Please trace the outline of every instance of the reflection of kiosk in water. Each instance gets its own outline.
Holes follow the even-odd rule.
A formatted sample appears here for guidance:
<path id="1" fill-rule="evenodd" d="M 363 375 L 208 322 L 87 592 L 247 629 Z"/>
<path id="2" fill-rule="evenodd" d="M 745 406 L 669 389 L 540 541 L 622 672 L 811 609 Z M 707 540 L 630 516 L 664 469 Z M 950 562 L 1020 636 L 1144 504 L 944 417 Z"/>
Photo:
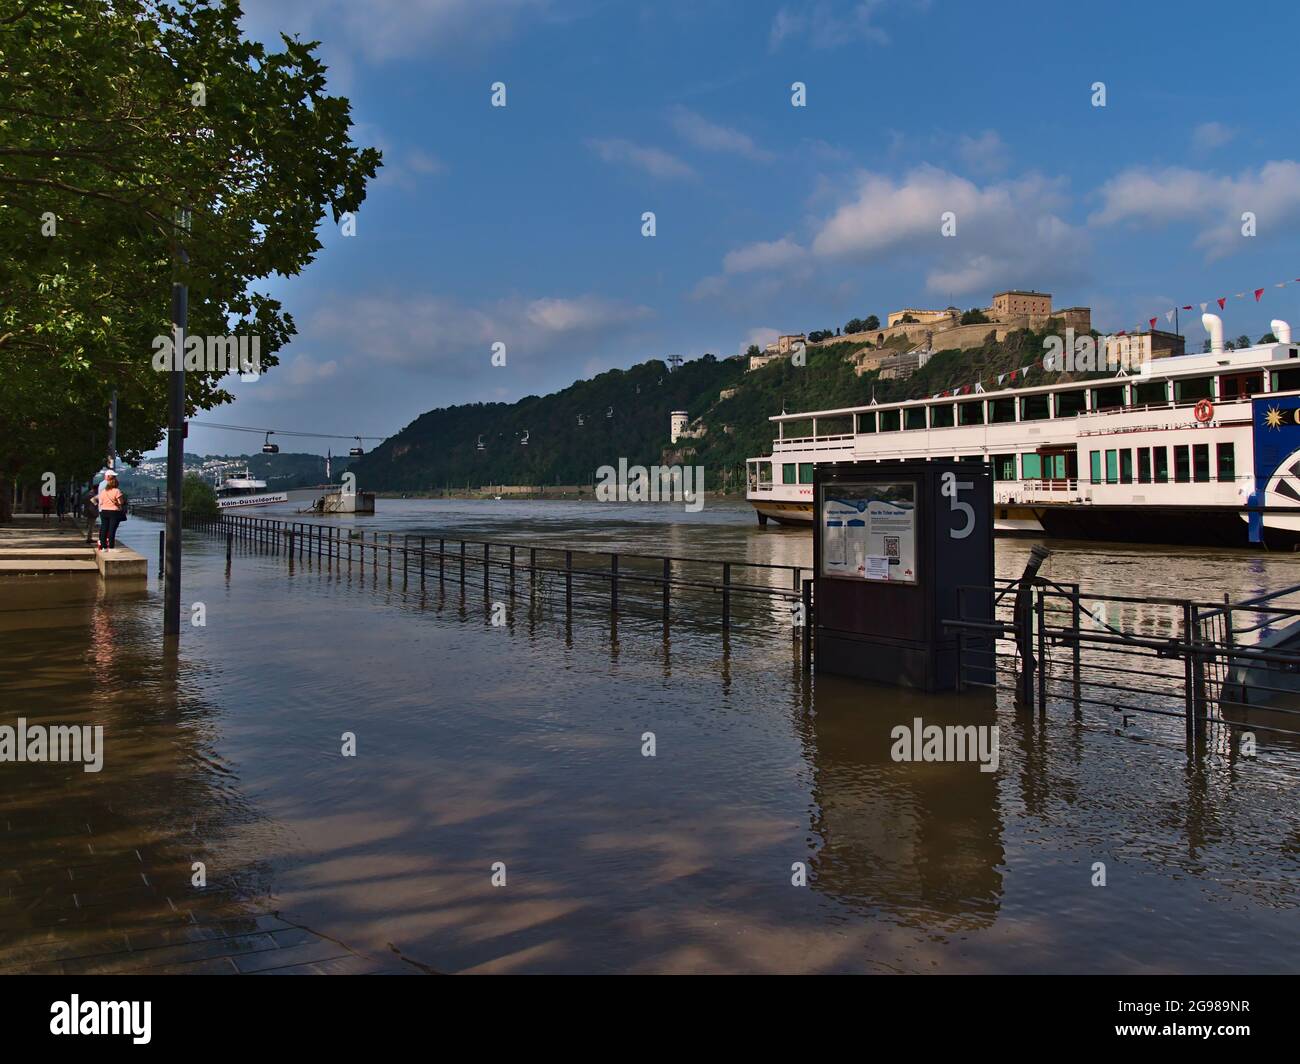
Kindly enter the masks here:
<path id="1" fill-rule="evenodd" d="M 804 756 L 812 770 L 811 830 L 820 840 L 809 855 L 809 887 L 854 909 L 879 912 L 930 931 L 949 933 L 991 926 L 996 920 L 1003 892 L 1004 834 L 997 775 L 980 771 L 977 763 L 899 763 L 891 760 L 891 728 L 917 717 L 938 721 L 951 712 L 951 701 L 908 692 L 877 692 L 877 703 L 864 713 L 862 685 L 836 677 L 823 677 L 817 683 L 817 712 L 809 715 L 804 737 Z M 963 723 L 995 724 L 995 709 L 991 701 L 962 700 Z"/>
<path id="2" fill-rule="evenodd" d="M 971 462 L 910 462 L 906 463 L 840 463 L 816 466 L 814 485 L 815 668 L 819 670 L 934 691 L 957 687 L 957 637 L 943 626 L 944 620 L 992 618 L 991 593 L 965 591 L 958 610 L 958 587 L 993 587 L 992 476 L 986 464 Z"/>

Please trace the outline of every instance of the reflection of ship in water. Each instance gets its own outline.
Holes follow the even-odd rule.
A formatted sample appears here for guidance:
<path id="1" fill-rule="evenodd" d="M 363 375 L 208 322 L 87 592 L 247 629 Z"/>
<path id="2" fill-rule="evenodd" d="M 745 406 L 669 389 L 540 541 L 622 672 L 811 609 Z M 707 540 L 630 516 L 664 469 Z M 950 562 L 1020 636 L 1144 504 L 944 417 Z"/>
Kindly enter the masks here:
<path id="1" fill-rule="evenodd" d="M 992 702 L 977 698 L 936 698 L 897 689 L 869 686 L 831 676 L 818 676 L 815 712 L 802 719 L 804 746 L 814 774 L 811 826 L 821 843 L 810 859 L 809 886 L 851 907 L 886 913 L 901 921 L 950 932 L 989 927 L 996 919 L 1003 890 L 1003 828 L 996 773 L 981 771 L 978 762 L 947 763 L 895 762 L 891 757 L 891 730 L 920 716 L 927 725 L 993 725 L 996 721 Z"/>

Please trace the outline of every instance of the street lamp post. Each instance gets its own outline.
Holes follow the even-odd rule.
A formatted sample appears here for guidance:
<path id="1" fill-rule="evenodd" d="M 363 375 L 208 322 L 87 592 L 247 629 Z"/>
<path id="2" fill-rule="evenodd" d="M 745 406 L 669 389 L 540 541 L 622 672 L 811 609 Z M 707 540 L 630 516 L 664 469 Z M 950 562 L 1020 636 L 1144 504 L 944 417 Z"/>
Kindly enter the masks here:
<path id="1" fill-rule="evenodd" d="M 185 391 L 183 353 L 188 311 L 188 288 L 182 281 L 174 280 L 172 290 L 173 357 L 169 372 L 169 409 L 167 467 L 167 500 L 165 524 L 164 593 L 164 635 L 179 636 L 180 629 L 181 551 L 181 531 L 182 527 L 181 498 L 183 486 Z M 182 266 L 188 262 L 188 256 L 183 243 L 178 243 L 178 258 Z M 180 215 L 180 228 L 186 232 L 189 227 L 189 211 L 183 210 Z"/>

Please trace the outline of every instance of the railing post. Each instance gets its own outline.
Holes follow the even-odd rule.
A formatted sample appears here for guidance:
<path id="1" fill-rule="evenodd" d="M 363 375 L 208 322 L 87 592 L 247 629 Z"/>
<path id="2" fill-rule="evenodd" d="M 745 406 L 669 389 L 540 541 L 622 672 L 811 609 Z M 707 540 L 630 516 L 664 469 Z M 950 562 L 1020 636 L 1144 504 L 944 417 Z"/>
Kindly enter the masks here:
<path id="1" fill-rule="evenodd" d="M 490 543 L 485 542 L 483 545 L 483 584 L 485 597 L 490 593 Z"/>
<path id="2" fill-rule="evenodd" d="M 402 542 L 403 558 L 402 576 L 403 584 L 404 588 L 408 582 L 409 560 L 409 536 L 404 533 Z"/>
<path id="3" fill-rule="evenodd" d="M 571 611 L 572 599 L 572 550 L 565 550 L 565 595 L 566 615 Z"/>
<path id="4" fill-rule="evenodd" d="M 1046 588 L 1040 585 L 1037 589 L 1036 616 L 1037 625 L 1038 691 L 1038 707 L 1041 714 L 1046 712 L 1046 689 L 1047 673 L 1045 604 Z"/>
<path id="5" fill-rule="evenodd" d="M 426 577 L 425 572 L 426 560 L 425 562 L 426 541 L 426 537 L 420 536 L 420 584 L 422 591 L 425 587 Z"/>
<path id="6" fill-rule="evenodd" d="M 731 563 L 725 561 L 722 566 L 722 581 L 723 585 L 722 598 L 722 626 L 724 631 L 729 630 L 730 622 L 730 605 Z"/>
<path id="7" fill-rule="evenodd" d="M 165 528 L 160 530 L 158 535 L 159 543 L 158 576 L 161 577 L 164 575 L 165 546 Z"/>
<path id="8" fill-rule="evenodd" d="M 663 558 L 663 567 L 662 601 L 663 623 L 666 628 L 670 625 L 670 595 L 671 559 Z"/>
<path id="9" fill-rule="evenodd" d="M 1194 739 L 1196 731 L 1196 671 L 1194 667 L 1192 650 L 1194 615 L 1194 608 L 1189 600 L 1183 602 L 1183 634 L 1185 669 L 1185 730 L 1188 740 Z"/>
<path id="10" fill-rule="evenodd" d="M 226 560 L 227 570 L 229 570 L 231 565 L 234 536 L 233 530 L 226 533 Z"/>
<path id="11" fill-rule="evenodd" d="M 444 582 L 445 543 L 445 538 L 439 537 L 439 563 L 438 570 L 440 587 L 442 587 Z"/>
<path id="12" fill-rule="evenodd" d="M 393 537 L 391 532 L 387 534 L 387 572 L 391 582 L 393 567 Z"/>
<path id="13" fill-rule="evenodd" d="M 465 552 L 466 545 L 464 540 L 461 540 L 459 546 L 459 579 L 462 589 L 465 583 L 465 572 L 466 550 Z"/>
<path id="14" fill-rule="evenodd" d="M 1080 589 L 1078 584 L 1072 584 L 1071 603 L 1071 621 L 1073 636 L 1072 654 L 1074 714 L 1076 719 L 1080 719 L 1082 715 L 1081 700 L 1081 615 Z"/>
<path id="15" fill-rule="evenodd" d="M 811 671 L 812 663 L 812 639 L 813 623 L 812 580 L 803 580 L 801 590 L 802 596 L 803 618 L 802 645 L 803 666 L 805 671 Z"/>
<path id="16" fill-rule="evenodd" d="M 616 613 L 618 609 L 618 597 L 619 593 L 618 589 L 619 573 L 619 555 L 615 553 L 611 555 L 611 571 L 610 576 L 611 592 L 611 599 L 610 604 L 611 612 Z"/>
<path id="17" fill-rule="evenodd" d="M 512 598 L 515 592 L 516 548 L 512 543 L 509 548 L 509 590 Z"/>

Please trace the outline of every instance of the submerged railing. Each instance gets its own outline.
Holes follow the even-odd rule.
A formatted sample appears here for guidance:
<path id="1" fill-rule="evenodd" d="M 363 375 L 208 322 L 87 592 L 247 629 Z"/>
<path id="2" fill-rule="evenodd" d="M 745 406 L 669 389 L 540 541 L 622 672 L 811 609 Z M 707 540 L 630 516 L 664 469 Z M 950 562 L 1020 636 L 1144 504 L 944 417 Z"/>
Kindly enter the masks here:
<path id="1" fill-rule="evenodd" d="M 811 599 L 811 570 L 795 565 L 600 550 L 472 538 L 366 532 L 336 525 L 224 513 L 211 519 L 187 519 L 186 530 L 225 537 L 229 565 L 236 544 L 299 561 L 361 568 L 409 583 L 483 587 L 488 593 L 497 585 L 505 594 L 514 594 L 517 575 L 527 577 L 530 596 L 562 597 L 566 614 L 573 610 L 576 595 L 580 602 L 596 602 L 616 613 L 625 607 L 628 592 L 643 592 L 632 605 L 637 607 L 656 606 L 665 628 L 674 617 L 674 605 L 688 596 L 694 606 L 704 597 L 714 602 L 724 632 L 737 620 L 736 606 L 743 602 L 768 604 L 768 616 L 788 614 L 793 632 L 805 641 L 804 661 L 810 660 L 808 617 Z M 162 507 L 136 506 L 136 513 L 161 519 Z"/>
<path id="2" fill-rule="evenodd" d="M 1105 708 L 1119 715 L 1125 725 L 1138 714 L 1182 718 L 1188 739 L 1202 739 L 1215 727 L 1300 737 L 1300 608 L 1276 605 L 1276 600 L 1300 593 L 1300 585 L 1238 603 L 1172 598 L 1089 594 L 1077 584 L 1064 584 L 1034 576 L 1017 580 L 998 580 L 994 588 L 961 588 L 957 618 L 944 621 L 946 629 L 957 632 L 962 685 L 1012 692 L 1019 707 L 1045 711 L 1049 705 L 1070 705 L 1078 717 L 1086 707 Z M 996 602 L 994 620 L 980 619 L 967 607 L 992 593 Z"/>

